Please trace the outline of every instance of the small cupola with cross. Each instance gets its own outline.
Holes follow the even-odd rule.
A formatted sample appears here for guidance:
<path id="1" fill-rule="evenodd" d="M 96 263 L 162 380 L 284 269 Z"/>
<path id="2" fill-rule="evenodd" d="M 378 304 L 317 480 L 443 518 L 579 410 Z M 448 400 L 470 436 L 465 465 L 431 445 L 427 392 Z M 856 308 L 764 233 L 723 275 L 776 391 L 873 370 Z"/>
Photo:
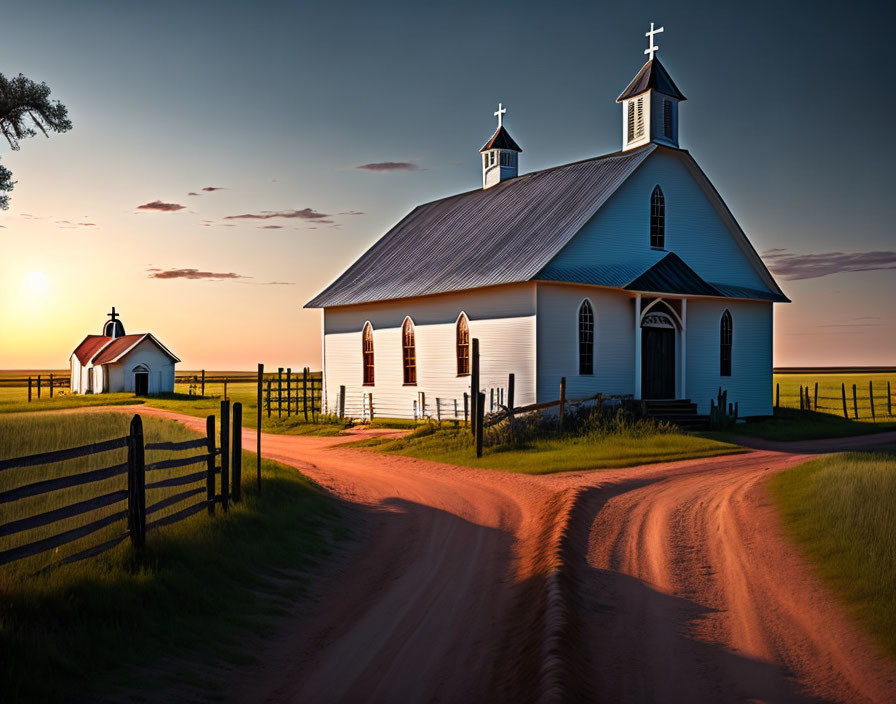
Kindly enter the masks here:
<path id="1" fill-rule="evenodd" d="M 643 52 L 648 56 L 648 60 L 616 102 L 622 104 L 623 152 L 651 142 L 678 147 L 678 104 L 686 99 L 676 86 L 666 70 L 655 55 L 659 48 L 654 42 L 655 35 L 664 31 L 663 27 L 655 29 L 652 22 L 650 30 L 645 34 L 649 39 L 649 47 Z"/>
<path id="2" fill-rule="evenodd" d="M 103 336 L 114 338 L 122 337 L 125 336 L 125 331 L 122 322 L 117 318 L 121 317 L 116 313 L 114 305 L 111 312 L 108 315 L 110 319 L 105 322 L 103 329 Z"/>
<path id="3" fill-rule="evenodd" d="M 489 140 L 480 150 L 482 157 L 483 188 L 486 189 L 499 183 L 518 176 L 518 155 L 522 150 L 511 137 L 503 125 L 503 116 L 508 111 L 499 103 L 498 110 L 493 114 L 497 117 L 498 123 L 497 129 Z"/>

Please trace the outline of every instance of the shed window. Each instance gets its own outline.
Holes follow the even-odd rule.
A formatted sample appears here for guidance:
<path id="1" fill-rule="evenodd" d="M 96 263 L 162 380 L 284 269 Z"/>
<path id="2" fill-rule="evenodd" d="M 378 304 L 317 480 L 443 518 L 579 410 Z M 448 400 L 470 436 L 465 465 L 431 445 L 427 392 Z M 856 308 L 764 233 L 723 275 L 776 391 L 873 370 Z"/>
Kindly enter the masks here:
<path id="1" fill-rule="evenodd" d="M 579 375 L 589 375 L 593 374 L 594 368 L 594 316 L 592 307 L 589 301 L 585 300 L 580 307 L 578 318 L 579 352 Z"/>
<path id="2" fill-rule="evenodd" d="M 456 337 L 457 376 L 464 376 L 470 374 L 470 338 L 468 321 L 465 314 L 461 314 L 457 322 Z"/>
<path id="3" fill-rule="evenodd" d="M 651 247 L 664 248 L 665 244 L 665 204 L 663 191 L 658 184 L 654 189 L 651 196 L 650 225 L 650 243 Z"/>
<path id="4" fill-rule="evenodd" d="M 375 376 L 374 365 L 374 346 L 372 328 L 369 322 L 364 326 L 362 334 L 362 350 L 363 382 L 364 385 L 374 385 Z"/>
<path id="5" fill-rule="evenodd" d="M 733 324 L 732 317 L 727 308 L 722 315 L 720 327 L 720 375 L 730 377 L 732 373 L 732 354 Z"/>
<path id="6" fill-rule="evenodd" d="M 406 317 L 402 330 L 403 366 L 403 376 L 404 384 L 409 385 L 416 385 L 417 381 L 416 376 L 416 360 L 415 341 L 414 326 L 410 319 Z"/>

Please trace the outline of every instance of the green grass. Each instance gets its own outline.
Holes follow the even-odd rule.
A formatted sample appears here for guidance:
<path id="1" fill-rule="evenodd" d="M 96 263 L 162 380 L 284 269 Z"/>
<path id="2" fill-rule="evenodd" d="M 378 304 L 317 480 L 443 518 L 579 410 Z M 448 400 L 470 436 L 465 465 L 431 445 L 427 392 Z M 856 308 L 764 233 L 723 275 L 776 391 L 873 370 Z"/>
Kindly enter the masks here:
<path id="1" fill-rule="evenodd" d="M 271 632 L 273 620 L 305 588 L 304 571 L 328 553 L 331 536 L 344 536 L 333 500 L 296 470 L 266 460 L 262 464 L 263 494 L 258 496 L 254 487 L 255 456 L 244 452 L 244 501 L 224 515 L 219 506 L 215 518 L 202 512 L 178 524 L 148 533 L 146 550 L 138 556 L 127 541 L 103 555 L 36 575 L 35 569 L 66 554 L 64 550 L 0 567 L 0 701 L 67 701 L 83 690 L 117 690 L 145 666 L 153 670 L 154 659 L 173 657 L 184 664 L 176 671 L 155 673 L 142 684 L 151 687 L 208 676 L 193 673 L 189 661 L 251 662 L 251 640 Z M 0 415 L 0 457 L 57 449 L 125 434 L 129 420 L 127 415 L 112 413 L 57 416 Z M 56 465 L 4 471 L 0 488 L 93 467 L 98 455 Z M 197 436 L 177 423 L 144 417 L 147 441 L 184 439 Z M 47 503 L 1 505 L 0 523 L 47 508 Z M 0 548 L 39 538 L 35 533 L 3 538 Z M 106 453 L 98 467 L 122 461 L 120 450 Z M 72 490 L 53 495 L 59 505 L 79 499 Z M 100 536 L 73 544 L 72 552 L 101 541 Z"/>
<path id="2" fill-rule="evenodd" d="M 772 479 L 770 487 L 789 534 L 816 568 L 821 577 L 841 595 L 857 619 L 874 635 L 888 654 L 896 657 L 896 560 L 893 555 L 896 539 L 896 454 L 851 453 L 824 457 L 781 473 Z"/>
<path id="3" fill-rule="evenodd" d="M 743 448 L 707 438 L 670 432 L 635 432 L 613 433 L 598 437 L 593 436 L 542 438 L 532 440 L 521 446 L 509 448 L 501 447 L 485 448 L 482 458 L 476 458 L 469 431 L 462 429 L 437 429 L 433 426 L 426 426 L 405 437 L 392 440 L 373 439 L 360 442 L 355 445 L 370 447 L 378 451 L 420 458 L 455 465 L 490 468 L 505 471 L 529 474 L 544 474 L 567 471 L 622 467 L 743 452 Z"/>
<path id="4" fill-rule="evenodd" d="M 818 373 L 803 374 L 778 373 L 774 375 L 774 382 L 780 385 L 780 403 L 782 407 L 799 408 L 799 389 L 801 385 L 810 389 L 810 398 L 814 407 L 814 385 L 818 383 L 818 410 L 822 412 L 843 418 L 842 385 L 846 387 L 848 415 L 852 418 L 854 414 L 852 386 L 856 384 L 857 406 L 860 422 L 872 422 L 869 396 L 869 382 L 873 387 L 877 422 L 893 422 L 896 417 L 888 418 L 886 414 L 887 404 L 887 382 L 890 382 L 890 391 L 896 396 L 896 374 L 870 373 Z M 896 397 L 890 404 L 896 407 Z"/>
<path id="5" fill-rule="evenodd" d="M 729 431 L 702 433 L 706 437 L 731 442 L 738 436 L 752 437 L 772 441 L 795 441 L 854 436 L 896 430 L 896 423 L 868 423 L 850 420 L 825 413 L 784 408 L 779 408 L 774 411 L 774 417 L 753 420 L 735 425 Z"/>

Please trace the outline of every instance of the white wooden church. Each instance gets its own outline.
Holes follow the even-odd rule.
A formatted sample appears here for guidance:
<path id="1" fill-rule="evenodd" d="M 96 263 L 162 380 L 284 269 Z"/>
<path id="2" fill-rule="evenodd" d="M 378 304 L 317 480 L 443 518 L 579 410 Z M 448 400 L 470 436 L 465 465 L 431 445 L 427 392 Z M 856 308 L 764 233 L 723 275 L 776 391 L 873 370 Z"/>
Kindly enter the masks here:
<path id="1" fill-rule="evenodd" d="M 417 206 L 306 307 L 323 308 L 323 367 L 327 407 L 335 409 L 340 386 L 345 386 L 347 407 L 357 409 L 373 394 L 375 413 L 388 416 L 433 415 L 435 398 L 448 400 L 447 415 L 453 415 L 452 401 L 470 390 L 470 338 L 481 340 L 481 388 L 501 390 L 515 374 L 515 406 L 557 399 L 561 376 L 566 378 L 569 399 L 600 393 L 636 399 L 691 399 L 705 415 L 720 386 L 738 403 L 741 417 L 772 414 L 773 303 L 788 301 L 718 193 L 690 153 L 679 145 L 679 104 L 686 99 L 657 57 L 652 24 L 648 60 L 617 100 L 622 109 L 622 151 L 521 175 L 517 163 L 521 150 L 501 122 L 505 111 L 499 104 L 497 130 L 481 149 L 482 188 Z"/>
<path id="2" fill-rule="evenodd" d="M 100 335 L 87 335 L 70 356 L 71 384 L 71 393 L 104 393 L 127 392 L 143 395 L 174 392 L 175 366 L 180 360 L 150 333 L 126 334 L 123 324 L 113 307 Z"/>

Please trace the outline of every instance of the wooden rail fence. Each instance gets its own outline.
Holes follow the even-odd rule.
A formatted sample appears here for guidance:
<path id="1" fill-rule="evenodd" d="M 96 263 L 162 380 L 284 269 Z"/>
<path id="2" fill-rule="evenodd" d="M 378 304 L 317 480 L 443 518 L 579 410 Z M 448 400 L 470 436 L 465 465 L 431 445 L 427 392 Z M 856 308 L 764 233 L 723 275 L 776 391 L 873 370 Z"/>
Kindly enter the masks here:
<path id="1" fill-rule="evenodd" d="M 852 384 L 849 390 L 845 382 L 841 384 L 841 393 L 836 396 L 819 395 L 819 383 L 799 385 L 799 396 L 785 396 L 782 403 L 780 383 L 776 383 L 774 404 L 776 408 L 792 408 L 801 410 L 829 412 L 838 415 L 842 414 L 845 419 L 876 421 L 880 419 L 890 420 L 893 416 L 894 401 L 891 382 L 887 380 L 885 392 L 881 381 L 879 390 L 875 394 L 874 381 L 868 380 L 867 395 L 859 392 L 857 384 Z"/>
<path id="2" fill-rule="evenodd" d="M 274 412 L 279 417 L 297 415 L 303 415 L 305 422 L 316 422 L 317 415 L 323 412 L 322 407 L 323 377 L 312 375 L 311 370 L 307 367 L 300 372 L 293 373 L 291 368 L 278 368 L 277 375 L 269 375 L 264 382 L 266 386 L 263 392 L 263 406 L 269 419 Z"/>
<path id="3" fill-rule="evenodd" d="M 241 404 L 235 403 L 231 436 L 230 401 L 222 401 L 221 406 L 220 446 L 216 446 L 215 415 L 207 416 L 205 438 L 176 442 L 145 443 L 141 416 L 133 415 L 128 435 L 83 446 L 22 457 L 0 460 L 0 471 L 53 464 L 63 461 L 127 448 L 127 462 L 72 475 L 35 481 L 0 492 L 0 504 L 7 504 L 25 498 L 122 477 L 122 486 L 110 492 L 27 517 L 0 524 L 0 536 L 15 535 L 107 507 L 127 504 L 124 508 L 87 523 L 26 544 L 0 551 L 0 565 L 37 555 L 84 538 L 120 521 L 125 521 L 126 530 L 110 540 L 86 548 L 48 566 L 52 567 L 73 562 L 105 552 L 128 538 L 138 550 L 144 546 L 147 532 L 159 527 L 176 523 L 204 509 L 214 516 L 216 504 L 228 511 L 229 501 L 241 501 L 242 464 L 241 459 Z M 145 463 L 145 451 L 180 451 L 203 448 L 203 453 Z M 203 469 L 176 476 L 146 482 L 146 475 L 162 470 L 191 467 L 198 464 L 206 464 Z M 146 506 L 146 490 L 169 489 L 168 496 Z M 166 515 L 156 516 L 160 512 L 197 497 L 203 498 Z"/>

